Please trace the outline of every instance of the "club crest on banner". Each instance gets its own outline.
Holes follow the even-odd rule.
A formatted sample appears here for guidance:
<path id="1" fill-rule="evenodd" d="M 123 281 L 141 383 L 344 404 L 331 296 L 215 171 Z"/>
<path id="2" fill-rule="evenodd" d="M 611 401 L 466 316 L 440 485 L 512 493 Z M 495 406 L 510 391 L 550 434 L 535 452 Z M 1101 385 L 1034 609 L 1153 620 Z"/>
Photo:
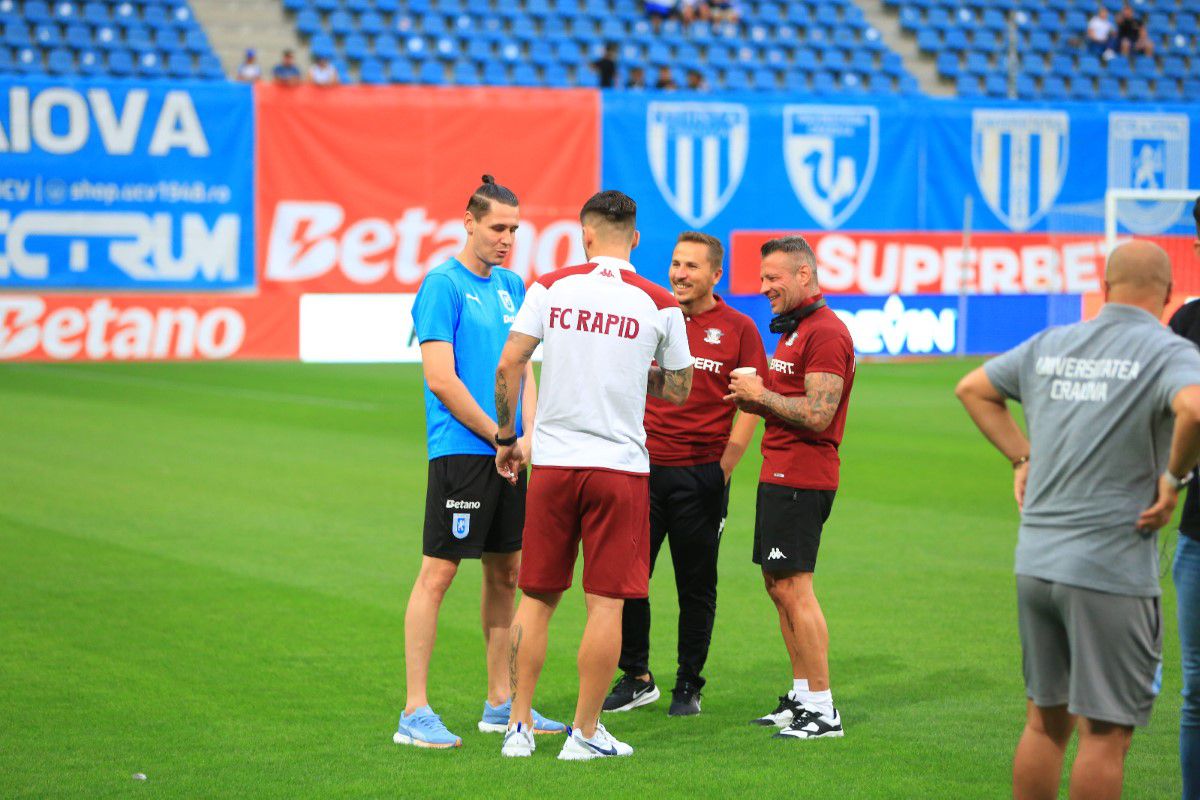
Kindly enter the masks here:
<path id="1" fill-rule="evenodd" d="M 1042 111 L 974 110 L 972 116 L 972 158 L 976 180 L 984 200 L 995 215 L 1013 231 L 1026 231 L 1050 210 L 1059 194 L 1067 171 L 1069 118 L 1064 111 Z"/>
<path id="2" fill-rule="evenodd" d="M 742 104 L 694 102 L 651 102 L 647 110 L 647 154 L 652 174 L 660 193 L 679 217 L 694 227 L 700 228 L 717 216 L 731 200 L 743 177 L 749 150 L 749 111 Z"/>
<path id="3" fill-rule="evenodd" d="M 879 125 L 877 108 L 862 106 L 809 105 L 788 105 L 784 107 L 783 133 L 784 161 L 792 187 L 799 201 L 818 224 L 827 229 L 837 228 L 845 222 L 861 204 L 873 180 L 878 157 Z"/>
<path id="4" fill-rule="evenodd" d="M 1188 156 L 1189 118 L 1184 114 L 1113 112 L 1109 114 L 1108 153 L 1108 187 L 1139 190 L 1186 189 L 1189 185 Z M 1135 234 L 1147 235 L 1161 233 L 1177 223 L 1187 207 L 1187 203 L 1172 201 L 1140 201 L 1124 200 L 1117 204 L 1117 221 Z"/>

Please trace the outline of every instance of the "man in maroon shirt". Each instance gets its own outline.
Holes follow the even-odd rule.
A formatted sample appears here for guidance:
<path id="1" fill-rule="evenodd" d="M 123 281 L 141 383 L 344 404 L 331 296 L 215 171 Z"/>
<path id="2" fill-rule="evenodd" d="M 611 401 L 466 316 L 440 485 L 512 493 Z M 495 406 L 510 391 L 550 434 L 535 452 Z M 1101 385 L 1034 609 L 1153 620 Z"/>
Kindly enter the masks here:
<path id="1" fill-rule="evenodd" d="M 718 238 L 692 231 L 681 233 L 673 253 L 668 279 L 684 314 L 688 340 L 695 366 L 691 396 L 681 408 L 653 397 L 647 400 L 645 424 L 650 461 L 651 570 L 665 538 L 669 541 L 680 610 L 678 629 L 678 670 L 669 714 L 676 717 L 700 713 L 700 691 L 706 680 L 700 675 L 707 657 L 715 615 L 718 549 L 727 509 L 729 480 L 760 418 L 743 412 L 734 423 L 735 407 L 724 400 L 732 369 L 751 366 L 765 375 L 766 359 L 761 338 L 751 318 L 726 305 L 713 291 L 722 274 L 724 249 Z M 648 599 L 626 599 L 623 612 L 622 675 L 605 701 L 605 711 L 626 711 L 655 701 L 660 695 L 649 669 L 650 606 Z"/>
<path id="2" fill-rule="evenodd" d="M 841 718 L 833 704 L 828 673 L 828 630 L 813 589 L 813 576 L 822 527 L 830 513 L 839 479 L 839 449 L 856 367 L 851 334 L 821 297 L 814 253 L 802 237 L 792 236 L 767 241 L 761 248 L 761 292 L 769 299 L 774 315 L 770 330 L 781 334 L 765 383 L 759 376 L 733 375 L 728 398 L 744 411 L 762 414 L 766 421 L 762 445 L 763 463 L 758 492 L 753 561 L 762 567 L 767 592 L 775 604 L 792 667 L 793 686 L 773 712 L 753 721 L 758 725 L 782 727 L 776 737 L 804 739 L 843 736 Z"/>

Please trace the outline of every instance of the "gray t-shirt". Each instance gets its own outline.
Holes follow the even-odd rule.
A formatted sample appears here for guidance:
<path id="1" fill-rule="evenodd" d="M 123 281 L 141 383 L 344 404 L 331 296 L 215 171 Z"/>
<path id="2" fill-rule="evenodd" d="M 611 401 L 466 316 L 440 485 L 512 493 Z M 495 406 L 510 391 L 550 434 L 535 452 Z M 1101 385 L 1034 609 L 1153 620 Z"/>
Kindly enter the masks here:
<path id="1" fill-rule="evenodd" d="M 1094 320 L 1045 330 L 1010 351 L 985 363 L 984 370 L 997 391 L 1022 403 L 1031 445 L 1030 469 L 1016 552 L 1015 573 L 1106 592 L 1147 597 L 1160 595 L 1156 535 L 1137 531 L 1136 519 L 1155 499 L 1158 477 L 1167 467 L 1174 421 L 1170 403 L 1183 387 L 1200 384 L 1200 352 L 1193 343 L 1172 333 L 1149 313 L 1133 306 L 1108 303 Z"/>

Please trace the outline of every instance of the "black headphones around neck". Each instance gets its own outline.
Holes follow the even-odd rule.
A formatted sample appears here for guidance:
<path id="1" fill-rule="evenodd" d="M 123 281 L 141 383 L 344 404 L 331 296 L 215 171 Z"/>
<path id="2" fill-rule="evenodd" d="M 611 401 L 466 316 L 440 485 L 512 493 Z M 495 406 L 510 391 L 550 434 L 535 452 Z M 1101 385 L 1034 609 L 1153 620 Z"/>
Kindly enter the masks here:
<path id="1" fill-rule="evenodd" d="M 796 330 L 800 322 L 821 308 L 826 306 L 825 298 L 820 298 L 815 302 L 806 306 L 801 306 L 776 316 L 770 322 L 769 329 L 772 333 L 783 334 L 790 334 Z"/>

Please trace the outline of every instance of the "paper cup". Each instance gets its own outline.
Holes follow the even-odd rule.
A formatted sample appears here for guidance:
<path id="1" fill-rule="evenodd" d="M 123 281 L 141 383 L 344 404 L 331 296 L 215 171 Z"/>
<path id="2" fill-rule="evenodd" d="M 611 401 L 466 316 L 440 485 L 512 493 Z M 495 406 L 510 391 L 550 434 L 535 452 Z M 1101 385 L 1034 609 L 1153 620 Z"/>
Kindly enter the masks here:
<path id="1" fill-rule="evenodd" d="M 757 374 L 756 368 L 752 367 L 740 367 L 732 370 L 731 375 L 749 376 L 753 376 Z"/>

